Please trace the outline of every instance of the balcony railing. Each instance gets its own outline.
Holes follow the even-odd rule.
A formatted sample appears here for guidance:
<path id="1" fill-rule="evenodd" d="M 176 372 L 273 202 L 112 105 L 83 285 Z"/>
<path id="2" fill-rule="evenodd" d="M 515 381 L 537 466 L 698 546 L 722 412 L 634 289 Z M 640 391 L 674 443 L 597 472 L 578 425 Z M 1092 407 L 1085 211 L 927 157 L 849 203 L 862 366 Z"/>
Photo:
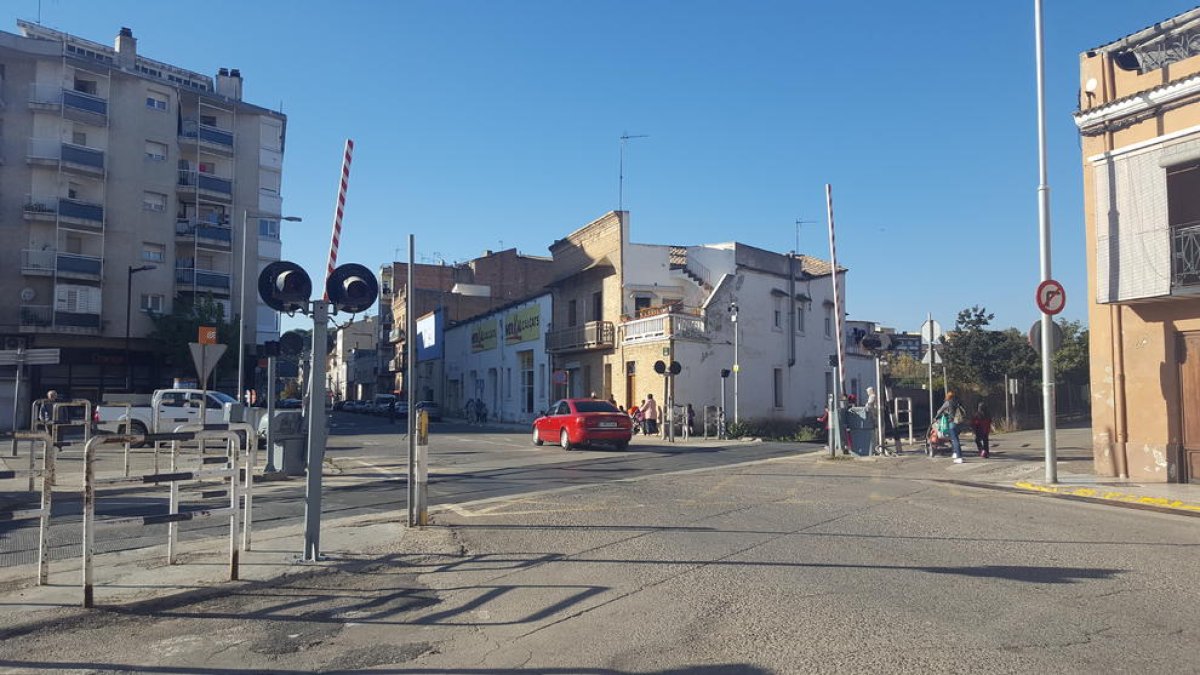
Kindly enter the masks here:
<path id="1" fill-rule="evenodd" d="M 69 89 L 64 89 L 62 93 L 62 101 L 64 106 L 96 114 L 103 115 L 107 115 L 107 101 L 101 97 Z"/>
<path id="2" fill-rule="evenodd" d="M 91 221 L 98 223 L 103 223 L 104 219 L 104 208 L 99 204 L 74 199 L 64 198 L 59 198 L 58 203 L 58 210 L 60 217 Z"/>
<path id="3" fill-rule="evenodd" d="M 209 174 L 196 172 L 191 170 L 180 169 L 177 183 L 178 187 L 198 187 L 202 190 L 228 195 L 232 195 L 232 181 Z"/>
<path id="4" fill-rule="evenodd" d="M 32 274 L 53 274 L 55 269 L 56 257 L 56 250 L 46 250 L 24 249 L 22 252 L 22 272 Z"/>
<path id="5" fill-rule="evenodd" d="M 178 236 L 193 237 L 229 244 L 232 242 L 232 232 L 229 226 L 201 221 L 177 220 L 176 225 L 176 232 Z"/>
<path id="6" fill-rule="evenodd" d="M 92 167 L 99 169 L 104 169 L 105 163 L 105 153 L 100 150 L 74 144 L 64 143 L 61 146 L 61 159 L 65 162 Z"/>
<path id="7" fill-rule="evenodd" d="M 1196 286 L 1200 285 L 1200 221 L 1196 221 L 1172 226 L 1173 259 L 1172 287 Z"/>
<path id="8" fill-rule="evenodd" d="M 98 173 L 103 172 L 105 165 L 105 155 L 104 151 L 80 145 L 64 143 L 55 139 L 30 139 L 28 143 L 27 158 L 32 162 L 50 163 L 57 166 L 60 161 L 66 165 L 71 165 L 63 168 L 80 167 L 88 173 Z"/>
<path id="9" fill-rule="evenodd" d="M 614 327 L 612 322 L 606 321 L 592 321 L 579 326 L 549 332 L 546 336 L 546 348 L 551 351 L 564 351 L 611 348 L 614 344 Z"/>
<path id="10" fill-rule="evenodd" d="M 186 285 L 194 285 L 200 287 L 222 289 L 227 290 L 231 288 L 231 283 L 229 274 L 191 268 L 177 268 L 176 273 L 176 283 Z"/>
<path id="11" fill-rule="evenodd" d="M 102 269 L 102 259 L 98 257 L 75 254 L 58 253 L 57 258 L 57 269 L 60 274 L 67 273 L 99 277 Z"/>
<path id="12" fill-rule="evenodd" d="M 52 220 L 56 219 L 58 210 L 58 197 L 39 195 L 26 195 L 25 202 L 23 209 L 27 217 Z"/>
<path id="13" fill-rule="evenodd" d="M 623 343 L 650 341 L 672 337 L 701 339 L 706 336 L 705 319 L 697 311 L 689 311 L 685 308 L 676 306 L 664 312 L 652 313 L 642 318 L 628 320 L 621 325 Z"/>
<path id="14" fill-rule="evenodd" d="M 100 328 L 100 314 L 72 312 L 56 311 L 54 315 L 55 326 L 62 327 L 96 329 Z"/>
<path id="15" fill-rule="evenodd" d="M 203 124 L 197 125 L 194 120 L 184 120 L 179 137 L 190 139 L 198 139 L 202 141 L 224 146 L 232 147 L 234 143 L 234 137 L 232 132 L 212 126 Z"/>
<path id="16" fill-rule="evenodd" d="M 53 308 L 48 305 L 36 305 L 22 304 L 20 307 L 20 325 L 24 327 L 37 328 L 53 326 Z"/>

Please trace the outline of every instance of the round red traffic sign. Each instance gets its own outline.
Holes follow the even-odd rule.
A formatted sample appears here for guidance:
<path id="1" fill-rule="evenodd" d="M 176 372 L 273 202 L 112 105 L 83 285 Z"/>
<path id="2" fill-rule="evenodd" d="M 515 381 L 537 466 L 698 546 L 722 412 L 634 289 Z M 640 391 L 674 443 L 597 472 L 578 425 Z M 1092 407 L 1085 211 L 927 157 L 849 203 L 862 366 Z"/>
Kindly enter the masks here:
<path id="1" fill-rule="evenodd" d="M 1058 282 L 1051 279 L 1042 282 L 1038 287 L 1036 293 L 1036 302 L 1040 311 L 1049 315 L 1055 315 L 1059 313 L 1064 309 L 1066 300 L 1065 291 L 1062 285 Z"/>

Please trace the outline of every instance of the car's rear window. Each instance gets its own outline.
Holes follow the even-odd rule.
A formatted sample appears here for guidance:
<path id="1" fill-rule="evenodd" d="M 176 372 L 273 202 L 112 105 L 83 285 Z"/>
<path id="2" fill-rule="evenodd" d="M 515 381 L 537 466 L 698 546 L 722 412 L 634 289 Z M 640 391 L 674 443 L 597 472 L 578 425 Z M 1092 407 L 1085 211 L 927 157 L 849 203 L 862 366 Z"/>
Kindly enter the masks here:
<path id="1" fill-rule="evenodd" d="M 603 401 L 576 401 L 575 404 L 576 411 L 581 413 L 596 412 L 602 412 L 611 413 L 620 412 L 611 403 Z"/>

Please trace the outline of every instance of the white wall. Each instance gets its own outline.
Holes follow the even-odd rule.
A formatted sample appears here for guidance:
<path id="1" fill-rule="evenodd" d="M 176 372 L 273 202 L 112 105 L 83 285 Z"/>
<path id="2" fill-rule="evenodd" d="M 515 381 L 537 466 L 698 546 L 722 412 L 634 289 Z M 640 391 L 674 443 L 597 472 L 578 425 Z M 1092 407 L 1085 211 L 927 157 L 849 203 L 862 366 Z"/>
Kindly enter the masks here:
<path id="1" fill-rule="evenodd" d="M 458 415 L 467 399 L 481 398 L 487 406 L 489 419 L 510 422 L 529 422 L 549 405 L 549 357 L 545 350 L 545 337 L 551 316 L 551 296 L 546 294 L 504 310 L 445 329 L 444 375 L 445 381 L 443 407 L 448 416 Z M 509 343 L 503 329 L 507 317 L 533 306 L 539 307 L 540 319 L 537 337 L 523 342 Z M 524 410 L 526 402 L 523 396 L 519 352 L 533 351 L 533 404 L 531 410 Z M 495 347 L 476 352 L 472 350 L 471 335 L 474 328 L 488 322 L 499 326 Z"/>

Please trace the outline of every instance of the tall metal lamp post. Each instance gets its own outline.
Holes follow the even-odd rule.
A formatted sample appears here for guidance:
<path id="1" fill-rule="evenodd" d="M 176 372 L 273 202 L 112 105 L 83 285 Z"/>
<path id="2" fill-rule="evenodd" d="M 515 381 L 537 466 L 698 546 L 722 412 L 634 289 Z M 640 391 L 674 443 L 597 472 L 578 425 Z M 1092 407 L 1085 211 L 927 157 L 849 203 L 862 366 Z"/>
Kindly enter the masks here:
<path id="1" fill-rule="evenodd" d="M 734 412 L 734 423 L 740 422 L 739 390 L 738 381 L 740 368 L 739 359 L 739 344 L 738 307 L 736 301 L 731 301 L 729 305 L 729 312 L 734 331 L 734 354 L 733 373 L 734 383 L 733 390 Z"/>
<path id="2" fill-rule="evenodd" d="M 126 368 L 126 379 L 125 388 L 128 392 L 132 390 L 132 369 L 130 343 L 131 317 L 132 291 L 132 276 L 137 273 L 156 269 L 156 265 L 143 265 L 138 267 L 128 266 L 127 283 L 127 306 L 124 347 Z"/>
<path id="3" fill-rule="evenodd" d="M 248 219 L 251 214 L 248 209 L 243 209 L 242 230 L 242 251 L 241 264 L 239 270 L 239 309 L 238 352 L 238 370 L 236 398 L 240 402 L 244 402 L 245 354 L 245 346 L 246 300 L 247 278 L 246 269 L 248 253 Z M 303 218 L 295 216 L 278 216 L 270 215 L 269 218 L 290 222 L 301 222 Z M 256 214 L 256 218 L 267 214 Z M 253 318 L 257 326 L 257 315 Z"/>

